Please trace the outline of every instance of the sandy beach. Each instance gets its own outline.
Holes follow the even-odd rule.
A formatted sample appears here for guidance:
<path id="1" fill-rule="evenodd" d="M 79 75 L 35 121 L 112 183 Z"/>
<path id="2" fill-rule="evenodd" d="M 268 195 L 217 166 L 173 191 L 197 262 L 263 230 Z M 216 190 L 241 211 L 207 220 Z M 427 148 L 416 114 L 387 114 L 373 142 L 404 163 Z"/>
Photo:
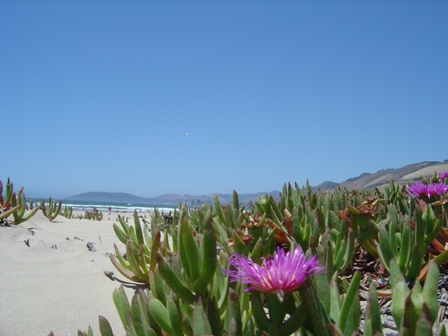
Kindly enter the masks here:
<path id="1" fill-rule="evenodd" d="M 116 221 L 117 213 L 105 213 L 102 221 L 79 219 L 68 219 L 59 215 L 52 223 L 39 211 L 31 219 L 17 226 L 0 228 L 0 336 L 11 336 L 46 335 L 53 331 L 56 336 L 69 335 L 77 335 L 78 329 L 85 331 L 91 326 L 95 335 L 100 335 L 98 325 L 98 316 L 102 315 L 108 319 L 116 335 L 126 335 L 113 303 L 112 292 L 122 284 L 117 280 L 127 280 L 115 270 L 106 253 L 114 253 L 113 244 L 116 243 L 122 251 L 124 246 L 116 238 L 112 225 Z M 118 279 L 114 281 L 104 275 L 104 271 L 113 271 Z M 137 287 L 127 285 L 126 289 L 129 299 Z M 90 251 L 86 245 L 92 242 L 96 252 Z M 132 212 L 124 215 L 132 218 Z M 24 242 L 28 240 L 29 246 Z"/>

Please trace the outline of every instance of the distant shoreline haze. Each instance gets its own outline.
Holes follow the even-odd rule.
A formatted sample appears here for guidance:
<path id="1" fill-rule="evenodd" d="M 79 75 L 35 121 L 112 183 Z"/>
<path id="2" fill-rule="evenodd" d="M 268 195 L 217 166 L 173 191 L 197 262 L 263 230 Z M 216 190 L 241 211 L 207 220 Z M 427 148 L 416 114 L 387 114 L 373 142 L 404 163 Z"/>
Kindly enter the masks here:
<path id="1" fill-rule="evenodd" d="M 102 205 L 107 204 L 126 206 L 127 205 L 147 207 L 162 206 L 176 207 L 180 204 L 186 204 L 189 206 L 199 206 L 205 203 L 213 203 L 217 195 L 221 204 L 232 203 L 232 192 L 224 194 L 218 193 L 212 193 L 205 195 L 193 195 L 185 194 L 183 195 L 172 193 L 161 195 L 157 197 L 140 197 L 129 193 L 117 192 L 87 192 L 63 198 L 52 197 L 55 199 L 62 199 L 64 204 L 74 201 L 77 203 L 97 203 Z M 392 179 L 395 183 L 404 184 L 420 180 L 420 175 L 429 178 L 436 172 L 440 173 L 448 170 L 448 160 L 439 162 L 437 161 L 427 161 L 408 165 L 395 169 L 390 168 L 380 170 L 375 173 L 363 173 L 357 177 L 350 178 L 341 183 L 327 181 L 312 187 L 315 190 L 331 190 L 337 187 L 352 189 L 360 189 L 383 188 L 389 184 Z M 239 200 L 241 204 L 246 204 L 256 200 L 261 196 L 268 195 L 272 195 L 275 199 L 279 199 L 280 191 L 275 190 L 268 192 L 263 192 L 238 194 Z M 31 198 L 36 202 L 43 198 Z"/>

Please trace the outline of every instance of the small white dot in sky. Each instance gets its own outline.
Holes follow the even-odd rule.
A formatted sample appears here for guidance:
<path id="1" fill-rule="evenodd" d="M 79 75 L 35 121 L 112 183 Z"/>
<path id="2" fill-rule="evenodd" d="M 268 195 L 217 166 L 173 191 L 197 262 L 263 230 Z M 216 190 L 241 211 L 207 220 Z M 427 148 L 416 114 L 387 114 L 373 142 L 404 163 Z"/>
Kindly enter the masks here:
<path id="1" fill-rule="evenodd" d="M 184 134 L 187 136 L 190 134 L 188 132 Z"/>

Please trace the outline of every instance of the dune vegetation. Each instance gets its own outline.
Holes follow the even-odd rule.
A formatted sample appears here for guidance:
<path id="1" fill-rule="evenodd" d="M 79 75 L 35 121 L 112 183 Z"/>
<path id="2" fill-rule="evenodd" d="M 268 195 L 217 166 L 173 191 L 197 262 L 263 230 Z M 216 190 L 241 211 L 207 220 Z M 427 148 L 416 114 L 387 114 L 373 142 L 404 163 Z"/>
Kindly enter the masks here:
<path id="1" fill-rule="evenodd" d="M 246 206 L 240 205 L 236 191 L 231 204 L 221 205 L 217 197 L 214 203 L 192 208 L 180 205 L 170 216 L 154 210 L 149 221 L 142 222 L 136 211 L 132 225 L 120 217 L 112 226 L 122 246 L 115 245 L 109 257 L 121 277 L 146 287 L 129 299 L 121 286 L 111 294 L 127 335 L 431 335 L 446 335 L 448 236 L 448 173 L 440 173 L 416 183 L 400 186 L 392 181 L 383 191 L 376 189 L 362 191 L 337 188 L 332 191 L 313 191 L 310 185 L 302 188 L 285 183 L 278 202 L 271 196 L 264 196 Z M 4 198 L 0 192 L 2 208 L 1 219 L 3 224 L 19 224 L 34 214 L 36 210 L 23 211 L 23 188 L 15 196 L 10 185 Z M 107 318 L 99 316 L 100 335 L 114 335 Z M 79 331 L 79 335 L 94 335 L 90 327 L 85 332 Z"/>

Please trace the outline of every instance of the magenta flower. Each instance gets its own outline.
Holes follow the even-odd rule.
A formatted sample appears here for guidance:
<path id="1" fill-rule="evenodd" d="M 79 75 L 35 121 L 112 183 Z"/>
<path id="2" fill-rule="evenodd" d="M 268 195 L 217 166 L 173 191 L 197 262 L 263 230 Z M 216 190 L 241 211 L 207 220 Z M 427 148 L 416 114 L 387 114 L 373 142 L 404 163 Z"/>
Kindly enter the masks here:
<path id="1" fill-rule="evenodd" d="M 439 183 L 431 184 L 427 185 L 421 182 L 420 182 L 409 186 L 408 187 L 407 189 L 409 193 L 410 194 L 417 197 L 425 197 L 430 198 L 437 195 L 441 195 L 447 192 L 448 192 L 448 185 L 447 185 L 443 183 Z"/>
<path id="2" fill-rule="evenodd" d="M 443 172 L 439 174 L 439 178 L 442 182 L 443 181 L 448 177 L 448 170 L 447 172 Z"/>
<path id="3" fill-rule="evenodd" d="M 318 261 L 316 255 L 307 260 L 305 255 L 300 247 L 296 247 L 294 251 L 285 253 L 283 249 L 277 248 L 276 254 L 272 257 L 263 260 L 263 265 L 261 266 L 246 258 L 236 253 L 232 255 L 229 261 L 230 265 L 234 266 L 235 270 L 229 270 L 223 271 L 230 276 L 230 281 L 233 282 L 239 280 L 244 284 L 248 285 L 244 291 L 254 290 L 262 292 L 276 294 L 279 298 L 283 298 L 284 293 L 293 291 L 300 287 L 305 281 L 307 275 L 313 275 L 324 269 L 317 265 Z"/>

